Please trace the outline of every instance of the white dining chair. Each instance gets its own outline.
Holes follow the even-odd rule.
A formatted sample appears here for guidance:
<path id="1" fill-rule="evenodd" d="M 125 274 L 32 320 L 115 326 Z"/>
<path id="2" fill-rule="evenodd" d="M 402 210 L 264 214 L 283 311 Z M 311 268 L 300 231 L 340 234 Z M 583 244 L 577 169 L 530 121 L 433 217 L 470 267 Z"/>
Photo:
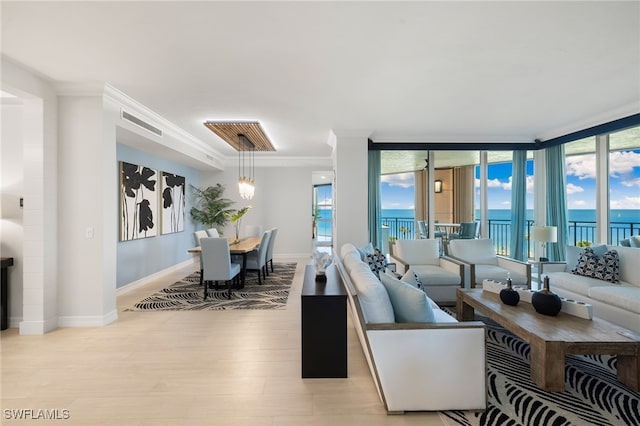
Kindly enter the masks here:
<path id="1" fill-rule="evenodd" d="M 202 238 L 206 238 L 208 233 L 204 230 L 194 231 L 194 241 L 196 246 L 199 247 L 201 246 L 200 242 Z M 201 251 L 199 257 L 200 263 L 200 273 L 201 271 L 200 280 L 200 285 L 204 284 L 203 283 L 203 276 L 202 272 L 203 266 L 202 258 L 202 254 Z"/>
<path id="2" fill-rule="evenodd" d="M 206 232 L 208 237 L 218 237 L 220 236 L 218 230 L 215 228 L 210 228 L 209 230 L 208 228 Z"/>
<path id="3" fill-rule="evenodd" d="M 271 234 L 269 239 L 269 243 L 267 249 L 266 256 L 267 276 L 269 272 L 268 266 L 270 265 L 271 269 L 271 272 L 273 272 L 273 249 L 275 242 L 275 241 L 277 234 L 278 228 L 272 228 L 271 230 Z"/>
<path id="4" fill-rule="evenodd" d="M 243 229 L 242 236 L 245 237 L 258 237 L 262 235 L 262 227 L 259 225 L 245 225 Z"/>
<path id="5" fill-rule="evenodd" d="M 241 265 L 231 262 L 228 239 L 216 237 L 206 237 L 200 239 L 202 251 L 204 290 L 204 299 L 206 300 L 208 292 L 208 282 L 226 281 L 228 289 L 228 298 L 231 299 L 232 287 L 232 280 L 239 278 L 241 270 Z"/>
<path id="6" fill-rule="evenodd" d="M 263 285 L 262 284 L 261 272 L 266 281 L 266 254 L 271 234 L 271 230 L 268 230 L 263 233 L 260 244 L 257 250 L 255 250 L 247 254 L 246 263 L 246 270 L 256 270 L 258 274 L 259 285 Z"/>

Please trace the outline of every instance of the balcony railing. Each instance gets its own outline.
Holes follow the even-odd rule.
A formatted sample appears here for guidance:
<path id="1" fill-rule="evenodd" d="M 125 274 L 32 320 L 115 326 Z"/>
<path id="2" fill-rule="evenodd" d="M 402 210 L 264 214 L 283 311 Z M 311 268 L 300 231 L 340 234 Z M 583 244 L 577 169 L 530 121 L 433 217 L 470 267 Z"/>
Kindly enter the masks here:
<path id="1" fill-rule="evenodd" d="M 488 220 L 488 237 L 493 240 L 496 251 L 499 255 L 510 256 L 510 235 L 512 227 L 510 220 Z M 596 222 L 568 221 L 568 240 L 570 245 L 590 245 L 596 241 Z M 415 227 L 415 222 L 414 218 L 382 217 L 382 225 L 389 227 L 389 236 L 398 239 L 413 239 L 418 237 Z M 611 222 L 609 230 L 610 245 L 618 245 L 621 240 L 640 233 L 640 222 Z M 527 251 L 529 258 L 534 258 L 534 242 L 529 238 L 534 221 L 528 220 L 526 224 L 525 237 L 527 244 Z"/>

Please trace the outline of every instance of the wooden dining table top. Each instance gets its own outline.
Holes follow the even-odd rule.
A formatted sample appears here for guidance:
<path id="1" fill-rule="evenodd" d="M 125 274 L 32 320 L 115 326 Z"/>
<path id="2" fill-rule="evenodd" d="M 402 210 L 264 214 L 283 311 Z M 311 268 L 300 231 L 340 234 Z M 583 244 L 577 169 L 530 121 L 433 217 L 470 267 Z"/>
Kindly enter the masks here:
<path id="1" fill-rule="evenodd" d="M 228 238 L 230 251 L 231 254 L 242 254 L 250 252 L 259 247 L 261 241 L 261 237 L 254 236 L 252 237 L 246 237 L 236 241 L 236 239 L 230 237 Z M 201 248 L 200 246 L 194 247 L 187 250 L 188 253 L 201 253 Z"/>

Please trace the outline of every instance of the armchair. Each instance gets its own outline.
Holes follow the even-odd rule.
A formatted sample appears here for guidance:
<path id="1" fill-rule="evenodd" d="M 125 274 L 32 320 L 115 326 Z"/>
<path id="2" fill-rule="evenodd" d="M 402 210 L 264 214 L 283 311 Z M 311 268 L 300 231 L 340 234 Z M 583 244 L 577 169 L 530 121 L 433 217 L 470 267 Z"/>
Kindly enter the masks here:
<path id="1" fill-rule="evenodd" d="M 425 291 L 430 298 L 439 303 L 451 303 L 456 301 L 456 289 L 464 286 L 464 264 L 448 257 L 439 256 L 439 246 L 440 242 L 436 239 L 418 239 L 416 240 L 397 240 L 394 258 L 398 272 L 406 272 L 410 269 L 421 280 Z"/>
<path id="2" fill-rule="evenodd" d="M 525 262 L 520 261 L 497 255 L 491 239 L 453 239 L 448 244 L 448 255 L 453 258 L 465 263 L 465 287 L 472 288 L 478 286 L 482 287 L 483 280 L 488 279 L 492 279 L 498 281 L 505 281 L 509 272 L 514 286 L 517 285 L 531 287 L 531 265 Z"/>

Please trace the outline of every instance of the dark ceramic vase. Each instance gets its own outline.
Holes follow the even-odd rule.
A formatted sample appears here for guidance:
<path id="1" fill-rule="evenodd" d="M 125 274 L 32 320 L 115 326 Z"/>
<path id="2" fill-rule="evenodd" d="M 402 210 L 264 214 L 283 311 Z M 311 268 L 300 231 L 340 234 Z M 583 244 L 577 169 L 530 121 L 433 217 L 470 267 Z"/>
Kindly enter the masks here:
<path id="1" fill-rule="evenodd" d="M 544 287 L 542 290 L 535 292 L 532 296 L 532 304 L 538 313 L 549 316 L 556 316 L 560 311 L 562 307 L 562 302 L 558 295 L 550 291 L 549 286 L 549 281 L 548 277 L 544 277 Z"/>
<path id="2" fill-rule="evenodd" d="M 520 300 L 520 296 L 518 292 L 512 288 L 512 282 L 509 277 L 507 280 L 507 288 L 500 291 L 499 295 L 502 302 L 507 305 L 514 306 L 518 304 Z"/>

